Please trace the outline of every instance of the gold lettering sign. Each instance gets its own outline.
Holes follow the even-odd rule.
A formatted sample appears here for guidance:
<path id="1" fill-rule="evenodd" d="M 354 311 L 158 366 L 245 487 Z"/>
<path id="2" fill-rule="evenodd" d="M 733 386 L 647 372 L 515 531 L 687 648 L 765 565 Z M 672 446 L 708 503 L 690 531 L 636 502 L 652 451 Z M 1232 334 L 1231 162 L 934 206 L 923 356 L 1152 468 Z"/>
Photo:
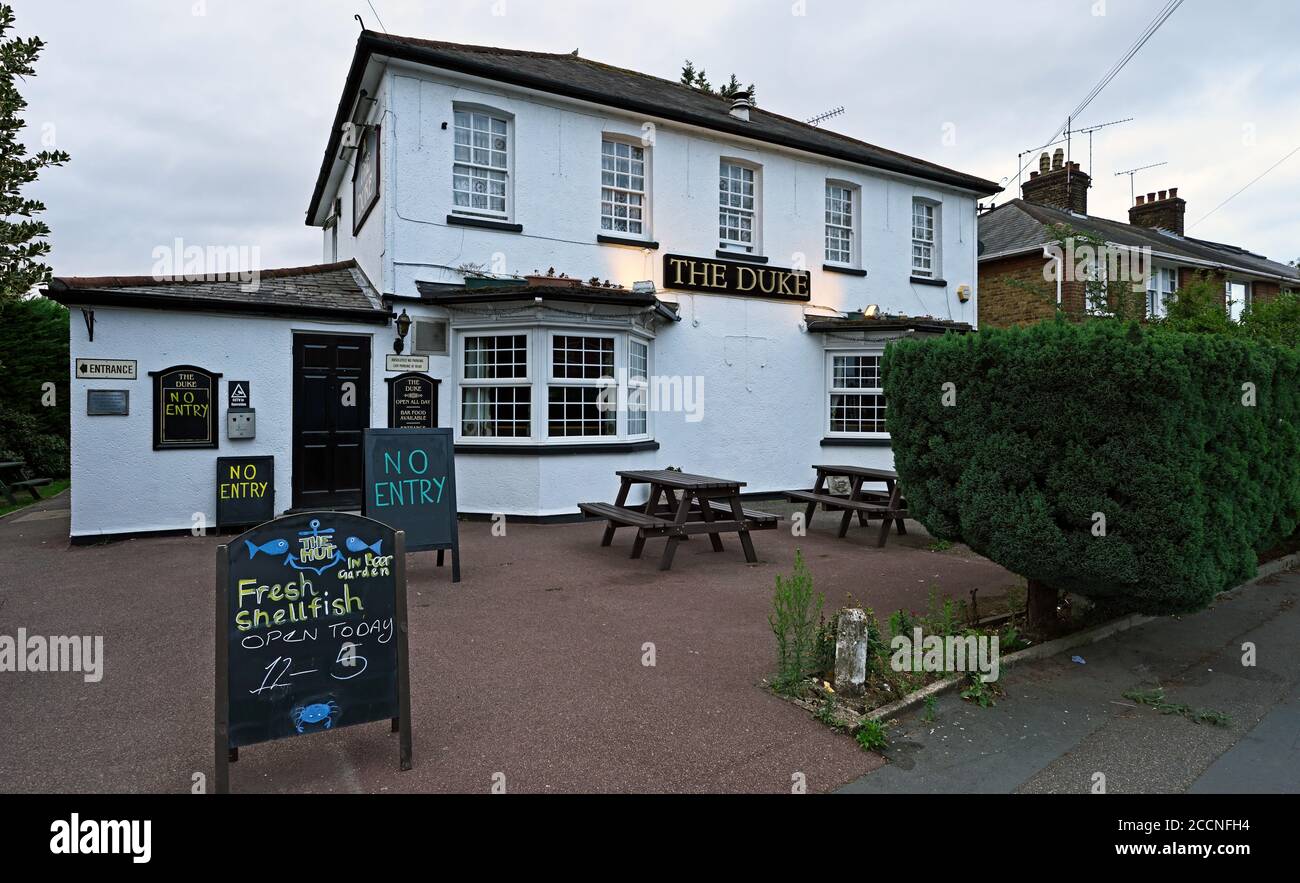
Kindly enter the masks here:
<path id="1" fill-rule="evenodd" d="M 664 284 L 666 288 L 700 292 L 785 300 L 808 301 L 811 297 L 810 277 L 808 272 L 728 260 L 672 255 L 664 255 Z"/>

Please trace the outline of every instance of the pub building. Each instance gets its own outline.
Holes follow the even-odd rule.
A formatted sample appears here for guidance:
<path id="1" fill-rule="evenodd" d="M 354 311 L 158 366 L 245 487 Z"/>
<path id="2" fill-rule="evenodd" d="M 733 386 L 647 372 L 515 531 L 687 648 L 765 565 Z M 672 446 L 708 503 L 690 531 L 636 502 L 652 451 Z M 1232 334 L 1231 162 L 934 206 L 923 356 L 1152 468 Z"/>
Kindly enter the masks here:
<path id="1" fill-rule="evenodd" d="M 55 278 L 47 295 L 73 309 L 72 539 L 184 530 L 215 520 L 217 458 L 237 458 L 227 474 L 255 488 L 267 477 L 267 510 L 356 509 L 361 501 L 363 428 L 435 425 L 453 428 L 461 512 L 546 518 L 575 517 L 579 500 L 611 498 L 619 469 L 674 467 L 741 480 L 754 496 L 809 484 L 816 461 L 892 466 L 879 363 L 888 340 L 971 330 L 977 316 L 976 200 L 999 191 L 997 184 L 760 109 L 581 57 L 454 44 L 363 32 L 358 42 L 305 219 L 324 233 L 321 265 L 262 271 L 253 285 L 235 276 Z"/>

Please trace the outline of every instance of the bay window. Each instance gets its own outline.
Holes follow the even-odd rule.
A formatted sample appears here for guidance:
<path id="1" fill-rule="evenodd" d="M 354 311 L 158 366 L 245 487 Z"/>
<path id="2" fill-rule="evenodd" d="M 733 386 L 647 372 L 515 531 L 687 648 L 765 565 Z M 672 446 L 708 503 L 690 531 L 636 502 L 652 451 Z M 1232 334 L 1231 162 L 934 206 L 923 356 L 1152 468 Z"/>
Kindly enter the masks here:
<path id="1" fill-rule="evenodd" d="M 650 362 L 650 339 L 625 329 L 569 329 L 540 324 L 515 330 L 464 331 L 457 350 L 460 406 L 459 440 L 500 444 L 566 444 L 644 439 L 649 435 L 647 399 Z"/>

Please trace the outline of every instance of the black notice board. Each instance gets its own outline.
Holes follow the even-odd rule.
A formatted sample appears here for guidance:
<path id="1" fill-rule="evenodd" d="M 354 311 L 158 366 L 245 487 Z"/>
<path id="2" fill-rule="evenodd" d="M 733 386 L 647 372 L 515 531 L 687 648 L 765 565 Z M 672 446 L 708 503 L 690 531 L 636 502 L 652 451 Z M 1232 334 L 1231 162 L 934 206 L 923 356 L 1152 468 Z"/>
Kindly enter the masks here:
<path id="1" fill-rule="evenodd" d="M 438 380 L 421 373 L 405 373 L 392 378 L 385 378 L 388 385 L 388 424 L 390 428 L 411 429 L 435 428 L 437 424 L 438 396 Z"/>
<path id="2" fill-rule="evenodd" d="M 391 720 L 401 732 L 401 769 L 410 769 L 410 731 L 404 536 L 386 525 L 351 514 L 323 512 L 285 516 L 249 530 L 217 552 L 217 641 L 215 741 L 218 793 L 228 788 L 228 763 L 242 746 L 327 731 L 362 723 Z"/>
<path id="3" fill-rule="evenodd" d="M 269 456 L 217 458 L 216 475 L 216 518 L 218 528 L 261 524 L 274 518 L 275 511 L 274 456 Z"/>
<path id="4" fill-rule="evenodd" d="M 217 382 L 221 375 L 195 366 L 179 365 L 157 372 L 150 372 L 154 387 L 153 416 L 153 449 L 217 448 L 219 444 L 217 430 Z"/>
<path id="5" fill-rule="evenodd" d="M 364 459 L 363 514 L 406 532 L 408 551 L 439 550 L 439 565 L 444 550 L 452 551 L 454 583 L 460 578 L 453 433 L 450 428 L 428 429 L 369 429 L 364 431 Z"/>

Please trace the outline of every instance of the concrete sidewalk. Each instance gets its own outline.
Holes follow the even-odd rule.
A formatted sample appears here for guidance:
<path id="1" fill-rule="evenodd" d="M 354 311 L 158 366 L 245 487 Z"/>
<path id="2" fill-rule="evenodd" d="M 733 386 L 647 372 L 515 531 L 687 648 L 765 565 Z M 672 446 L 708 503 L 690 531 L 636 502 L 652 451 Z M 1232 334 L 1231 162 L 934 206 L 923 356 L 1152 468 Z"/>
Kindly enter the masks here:
<path id="1" fill-rule="evenodd" d="M 891 730 L 891 763 L 840 790 L 850 793 L 955 792 L 1089 793 L 1096 773 L 1104 773 L 1106 792 L 1300 793 L 1300 613 L 1300 573 L 1284 573 L 1229 593 L 1210 609 L 1188 617 L 1164 618 L 1053 658 L 1012 668 L 1001 679 L 1007 694 L 991 709 L 975 707 L 953 693 L 939 699 L 933 722 L 925 722 L 923 709 L 908 713 Z M 1123 692 L 1163 685 L 1167 701 L 1230 714 L 1233 722 L 1227 729 L 1162 714 L 1124 698 Z M 1256 667 L 1243 666 L 1243 643 L 1256 645 Z M 1083 666 L 1070 660 L 1076 653 L 1087 661 Z"/>
<path id="2" fill-rule="evenodd" d="M 748 567 L 734 538 L 720 555 L 700 540 L 681 546 L 672 572 L 657 571 L 659 543 L 650 542 L 644 560 L 628 560 L 632 537 L 623 531 L 612 548 L 600 548 L 600 524 L 536 525 L 508 523 L 507 537 L 493 537 L 488 522 L 462 523 L 463 582 L 455 587 L 429 554 L 412 556 L 409 579 L 415 770 L 399 774 L 396 739 L 384 725 L 369 725 L 247 748 L 230 771 L 235 792 L 453 791 L 486 793 L 500 772 L 510 792 L 789 792 L 795 773 L 805 776 L 808 791 L 831 791 L 883 762 L 758 685 L 775 665 L 775 644 L 767 622 L 776 574 L 790 572 L 796 548 L 802 548 L 830 612 L 854 597 L 884 612 L 903 606 L 923 610 L 931 584 L 962 600 L 979 587 L 981 601 L 996 598 L 1017 581 L 1006 570 L 964 551 L 929 552 L 930 539 L 918 525 L 877 550 L 874 529 L 835 539 L 836 517 L 818 516 L 807 537 L 791 537 L 788 525 L 754 535 L 760 563 Z M 214 537 L 176 537 L 69 548 L 67 496 L 0 520 L 0 635 L 104 635 L 106 663 L 103 682 L 86 684 L 77 673 L 0 673 L 0 791 L 189 791 L 194 773 L 212 771 Z M 656 666 L 641 664 L 647 643 L 655 645 Z"/>

